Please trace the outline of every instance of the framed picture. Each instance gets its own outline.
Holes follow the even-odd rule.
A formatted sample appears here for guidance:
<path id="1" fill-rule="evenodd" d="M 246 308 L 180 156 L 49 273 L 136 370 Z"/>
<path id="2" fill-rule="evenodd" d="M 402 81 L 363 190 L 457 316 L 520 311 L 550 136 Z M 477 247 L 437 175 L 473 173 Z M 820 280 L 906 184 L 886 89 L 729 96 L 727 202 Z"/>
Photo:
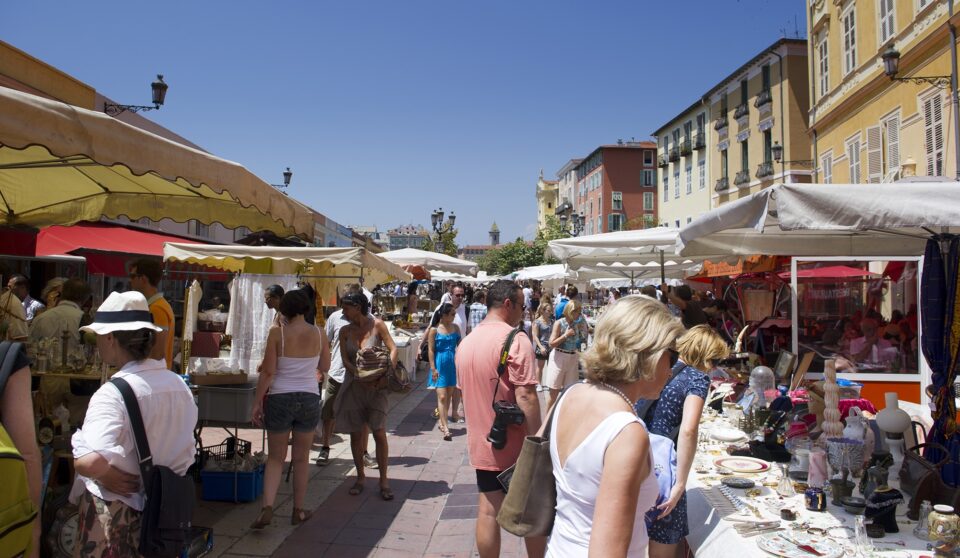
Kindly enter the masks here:
<path id="1" fill-rule="evenodd" d="M 776 380 L 778 385 L 783 384 L 789 385 L 792 381 L 793 377 L 793 373 L 797 360 L 796 354 L 782 349 L 776 363 L 773 368 Z"/>

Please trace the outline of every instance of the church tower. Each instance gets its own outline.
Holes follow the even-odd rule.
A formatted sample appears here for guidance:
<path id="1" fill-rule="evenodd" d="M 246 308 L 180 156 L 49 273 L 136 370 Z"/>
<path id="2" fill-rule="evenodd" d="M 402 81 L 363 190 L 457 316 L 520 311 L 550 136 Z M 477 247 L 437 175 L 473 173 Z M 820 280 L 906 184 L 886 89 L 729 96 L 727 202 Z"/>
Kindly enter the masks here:
<path id="1" fill-rule="evenodd" d="M 498 227 L 496 223 L 494 222 L 489 232 L 490 245 L 495 246 L 499 245 L 500 239 L 500 232 Z"/>

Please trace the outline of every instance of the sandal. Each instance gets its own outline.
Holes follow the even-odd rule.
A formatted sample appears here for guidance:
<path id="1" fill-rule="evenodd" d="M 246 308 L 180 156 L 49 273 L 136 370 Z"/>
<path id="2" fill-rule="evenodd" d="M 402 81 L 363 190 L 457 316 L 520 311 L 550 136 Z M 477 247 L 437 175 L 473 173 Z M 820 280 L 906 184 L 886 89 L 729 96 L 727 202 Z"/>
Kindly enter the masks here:
<path id="1" fill-rule="evenodd" d="M 448 429 L 441 429 L 442 437 L 444 441 L 452 441 L 452 436 Z"/>
<path id="2" fill-rule="evenodd" d="M 355 496 L 359 495 L 363 492 L 364 488 L 364 484 L 362 482 L 358 481 L 349 489 L 348 493 Z"/>
<path id="3" fill-rule="evenodd" d="M 272 518 L 273 510 L 272 506 L 264 506 L 261 511 L 257 518 L 250 526 L 251 529 L 262 529 L 270 525 Z"/>
<path id="4" fill-rule="evenodd" d="M 308 520 L 312 516 L 312 512 L 301 508 L 293 508 L 293 513 L 291 519 L 291 525 L 297 525 Z"/>
<path id="5" fill-rule="evenodd" d="M 394 499 L 394 495 L 391 489 L 388 487 L 385 488 L 381 487 L 380 494 L 381 498 L 385 501 L 390 501 Z"/>

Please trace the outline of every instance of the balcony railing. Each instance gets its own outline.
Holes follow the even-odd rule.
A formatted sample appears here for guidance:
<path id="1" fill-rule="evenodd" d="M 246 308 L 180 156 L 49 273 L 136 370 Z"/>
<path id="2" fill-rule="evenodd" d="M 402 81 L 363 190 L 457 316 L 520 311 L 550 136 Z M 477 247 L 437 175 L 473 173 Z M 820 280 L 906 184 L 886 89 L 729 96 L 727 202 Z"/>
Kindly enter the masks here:
<path id="1" fill-rule="evenodd" d="M 715 186 L 715 191 L 720 192 L 725 191 L 729 189 L 729 180 L 726 176 L 717 180 Z"/>
<path id="2" fill-rule="evenodd" d="M 694 149 L 699 150 L 705 148 L 706 144 L 706 135 L 705 131 L 698 131 L 694 137 L 693 141 L 693 145 Z"/>
<path id="3" fill-rule="evenodd" d="M 660 154 L 658 157 L 658 167 L 662 167 L 660 168 L 667 167 L 669 164 L 668 155 L 666 154 Z"/>
<path id="4" fill-rule="evenodd" d="M 718 131 L 728 126 L 728 120 L 725 115 L 717 118 L 714 125 L 714 129 Z"/>
<path id="5" fill-rule="evenodd" d="M 670 149 L 669 154 L 669 161 L 673 162 L 679 160 L 680 154 L 679 156 L 679 151 L 678 147 L 675 146 Z"/>
<path id="6" fill-rule="evenodd" d="M 737 106 L 735 110 L 734 115 L 735 119 L 739 119 L 745 116 L 749 116 L 749 106 L 746 102 Z"/>
<path id="7" fill-rule="evenodd" d="M 755 176 L 759 179 L 762 179 L 773 175 L 774 173 L 773 163 L 769 160 L 758 165 L 757 171 Z"/>
<path id="8" fill-rule="evenodd" d="M 682 141 L 680 145 L 680 156 L 684 156 L 688 155 L 692 153 L 692 141 L 688 138 Z"/>
<path id="9" fill-rule="evenodd" d="M 771 93 L 769 89 L 765 89 L 758 94 L 754 103 L 754 106 L 758 108 L 767 104 L 771 103 L 772 97 Z"/>
<path id="10" fill-rule="evenodd" d="M 734 184 L 735 186 L 739 187 L 742 185 L 750 183 L 751 179 L 749 170 L 745 169 L 745 170 L 740 171 L 735 175 Z"/>

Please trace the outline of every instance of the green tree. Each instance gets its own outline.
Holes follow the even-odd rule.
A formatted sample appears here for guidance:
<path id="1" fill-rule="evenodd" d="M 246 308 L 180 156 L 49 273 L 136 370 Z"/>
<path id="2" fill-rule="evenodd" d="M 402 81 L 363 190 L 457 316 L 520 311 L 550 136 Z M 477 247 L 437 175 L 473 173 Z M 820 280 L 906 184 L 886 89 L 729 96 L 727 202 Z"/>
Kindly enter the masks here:
<path id="1" fill-rule="evenodd" d="M 560 262 L 554 258 L 546 258 L 546 249 L 549 241 L 571 236 L 562 226 L 558 218 L 551 215 L 546 217 L 546 226 L 537 232 L 535 239 L 531 242 L 518 238 L 514 241 L 500 246 L 488 252 L 478 260 L 478 266 L 489 274 L 494 275 L 506 275 L 526 267 Z"/>
<path id="2" fill-rule="evenodd" d="M 433 236 L 429 236 L 424 243 L 422 249 L 426 251 L 430 251 L 442 253 L 453 257 L 457 257 L 459 248 L 455 240 L 458 233 L 458 229 L 444 229 L 442 236 L 442 245 L 438 248 Z"/>

